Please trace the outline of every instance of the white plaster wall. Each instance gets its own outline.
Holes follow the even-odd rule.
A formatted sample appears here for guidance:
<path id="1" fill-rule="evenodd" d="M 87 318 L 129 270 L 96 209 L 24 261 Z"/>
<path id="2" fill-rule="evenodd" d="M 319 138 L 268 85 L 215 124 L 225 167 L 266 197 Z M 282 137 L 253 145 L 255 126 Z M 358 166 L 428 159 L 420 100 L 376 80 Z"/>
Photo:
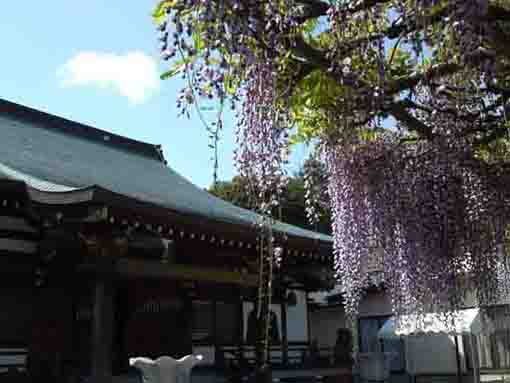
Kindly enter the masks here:
<path id="1" fill-rule="evenodd" d="M 289 342 L 308 342 L 308 313 L 306 292 L 296 290 L 295 292 L 297 300 L 296 306 L 287 306 L 287 338 Z M 252 302 L 243 302 L 244 337 L 246 341 L 248 322 L 248 317 L 254 306 Z M 281 304 L 271 304 L 271 309 L 276 315 L 278 319 L 278 328 L 281 340 L 282 335 Z"/>
<path id="2" fill-rule="evenodd" d="M 308 313 L 307 296 L 306 292 L 295 290 L 294 292 L 297 298 L 297 302 L 295 306 L 287 306 L 287 337 L 289 342 L 308 342 Z"/>

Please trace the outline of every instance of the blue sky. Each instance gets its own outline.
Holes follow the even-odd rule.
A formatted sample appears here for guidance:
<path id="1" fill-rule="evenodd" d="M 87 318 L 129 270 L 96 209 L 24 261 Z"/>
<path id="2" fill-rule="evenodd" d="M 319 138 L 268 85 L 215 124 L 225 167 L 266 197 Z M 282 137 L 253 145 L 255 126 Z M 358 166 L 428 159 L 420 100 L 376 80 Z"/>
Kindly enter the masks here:
<path id="1" fill-rule="evenodd" d="M 0 97 L 132 138 L 162 145 L 170 166 L 200 186 L 207 187 L 212 182 L 212 164 L 207 135 L 198 119 L 178 118 L 174 100 L 181 85 L 178 80 L 160 81 L 156 78 L 164 68 L 157 51 L 157 34 L 149 16 L 156 0 L 134 1 L 106 0 L 89 0 L 82 2 L 63 0 L 45 1 L 6 1 L 0 14 L 0 38 L 2 42 L 2 62 L 0 74 Z M 220 148 L 220 179 L 230 179 L 235 173 L 232 159 L 234 122 L 231 115 L 227 120 Z M 294 153 L 292 170 L 305 160 L 306 148 L 298 148 Z"/>

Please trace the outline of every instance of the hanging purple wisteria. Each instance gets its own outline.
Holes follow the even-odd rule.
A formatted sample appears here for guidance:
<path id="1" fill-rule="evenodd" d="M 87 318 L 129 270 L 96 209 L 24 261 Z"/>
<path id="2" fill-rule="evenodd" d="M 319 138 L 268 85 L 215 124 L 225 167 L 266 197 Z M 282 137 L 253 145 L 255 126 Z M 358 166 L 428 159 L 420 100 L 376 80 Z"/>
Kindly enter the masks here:
<path id="1" fill-rule="evenodd" d="M 236 134 L 236 141 L 238 148 L 235 153 L 235 158 L 239 173 L 243 177 L 248 180 L 248 184 L 255 196 L 259 209 L 263 214 L 271 216 L 274 207 L 278 206 L 280 198 L 286 185 L 286 179 L 283 165 L 287 159 L 288 145 L 288 119 L 284 111 L 274 106 L 278 101 L 277 89 L 275 85 L 276 79 L 274 68 L 269 64 L 260 64 L 250 69 L 254 72 L 247 81 L 246 92 L 243 96 L 242 110 Z"/>
<path id="2" fill-rule="evenodd" d="M 288 0 L 212 0 L 166 0 L 159 3 L 154 15 L 160 27 L 162 56 L 174 65 L 163 77 L 181 74 L 186 84 L 176 103 L 184 113 L 200 99 L 217 99 L 238 109 L 236 164 L 241 175 L 248 179 L 261 212 L 270 215 L 285 185 L 285 165 L 293 139 L 314 143 L 317 157 L 325 168 L 325 179 L 311 165 L 307 172 L 307 215 L 316 222 L 318 209 L 326 200 L 331 208 L 336 272 L 343 291 L 348 312 L 354 315 L 370 281 L 369 259 L 378 254 L 384 281 L 396 313 L 436 311 L 448 312 L 464 305 L 466 290 L 475 291 L 480 305 L 497 302 L 509 291 L 510 281 L 506 251 L 510 183 L 509 156 L 498 148 L 509 139 L 507 115 L 510 110 L 510 52 L 505 44 L 510 36 L 510 7 L 492 0 L 362 0 L 358 1 Z"/>
<path id="3" fill-rule="evenodd" d="M 482 176 L 464 168 L 460 154 L 440 137 L 437 141 L 398 148 L 399 136 L 389 137 L 381 137 L 367 145 L 360 145 L 347 151 L 342 147 L 326 150 L 326 160 L 329 165 L 329 189 L 333 214 L 333 231 L 335 238 L 335 251 L 338 276 L 344 285 L 347 311 L 355 312 L 368 284 L 365 263 L 379 250 L 386 288 L 390 294 L 395 312 L 400 314 L 458 310 L 465 304 L 465 291 L 462 284 L 468 276 L 476 290 L 479 305 L 493 304 L 503 299 L 501 287 L 507 286 L 510 279 L 502 251 L 509 202 Z M 497 273 L 500 280 L 491 278 Z"/>

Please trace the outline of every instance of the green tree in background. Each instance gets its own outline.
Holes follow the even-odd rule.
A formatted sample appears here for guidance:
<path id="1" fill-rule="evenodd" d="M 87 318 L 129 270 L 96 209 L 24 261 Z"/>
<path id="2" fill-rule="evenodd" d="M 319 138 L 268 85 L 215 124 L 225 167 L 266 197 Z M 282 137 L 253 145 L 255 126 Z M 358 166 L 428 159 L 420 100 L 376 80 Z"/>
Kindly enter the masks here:
<path id="1" fill-rule="evenodd" d="M 327 209 L 321 209 L 319 221 L 315 224 L 311 224 L 306 216 L 305 201 L 306 192 L 305 187 L 305 178 L 302 170 L 289 178 L 286 189 L 284 191 L 279 209 L 276 216 L 281 218 L 282 221 L 299 227 L 327 234 L 331 234 L 330 215 Z M 220 181 L 210 187 L 209 192 L 218 197 L 244 208 L 249 209 L 253 208 L 254 202 L 248 188 L 248 182 L 239 176 L 235 176 L 231 181 Z"/>

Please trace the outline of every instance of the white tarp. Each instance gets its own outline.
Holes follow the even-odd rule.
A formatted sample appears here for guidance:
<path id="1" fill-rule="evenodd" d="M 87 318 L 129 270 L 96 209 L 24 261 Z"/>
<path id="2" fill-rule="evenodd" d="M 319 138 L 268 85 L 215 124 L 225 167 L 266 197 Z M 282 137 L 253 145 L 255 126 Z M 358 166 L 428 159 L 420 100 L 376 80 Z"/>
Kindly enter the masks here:
<path id="1" fill-rule="evenodd" d="M 411 375 L 430 374 L 453 374 L 457 373 L 456 350 L 454 336 L 472 334 L 491 334 L 494 330 L 492 322 L 479 309 L 475 308 L 450 313 L 449 317 L 454 318 L 454 321 L 446 322 L 443 315 L 435 313 L 429 313 L 420 317 L 416 315 L 408 315 L 389 319 L 378 332 L 378 339 L 385 340 L 403 338 L 405 343 L 406 355 L 406 369 Z M 462 349 L 462 339 L 458 339 Z"/>
<path id="2" fill-rule="evenodd" d="M 448 335 L 481 334 L 491 334 L 494 330 L 492 323 L 478 308 L 472 308 L 458 311 L 453 313 L 449 313 L 449 317 L 454 319 L 450 321 L 444 321 L 445 316 L 439 313 L 427 313 L 422 316 L 414 315 L 405 315 L 398 318 L 392 318 L 388 320 L 378 332 L 379 339 L 392 339 L 400 337 L 413 336 L 418 336 L 426 334 L 444 334 Z"/>

